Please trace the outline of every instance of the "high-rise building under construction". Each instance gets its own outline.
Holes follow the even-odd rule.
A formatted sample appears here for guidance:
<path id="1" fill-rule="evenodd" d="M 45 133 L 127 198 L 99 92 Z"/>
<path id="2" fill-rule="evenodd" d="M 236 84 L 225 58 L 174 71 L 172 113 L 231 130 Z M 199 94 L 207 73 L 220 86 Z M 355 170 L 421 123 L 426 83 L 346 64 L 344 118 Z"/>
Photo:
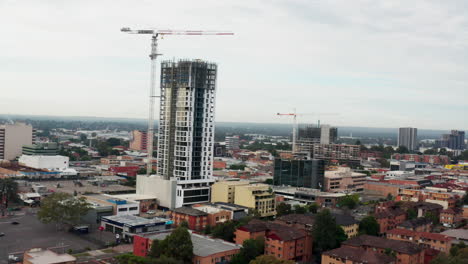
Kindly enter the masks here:
<path id="1" fill-rule="evenodd" d="M 181 61 L 164 61 L 161 65 L 161 89 L 160 114 L 158 140 L 157 172 L 155 176 L 139 176 L 137 184 L 137 192 L 143 194 L 151 194 L 157 197 L 163 207 L 172 208 L 190 204 L 206 202 L 210 201 L 210 184 L 214 181 L 212 176 L 214 132 L 215 93 L 216 85 L 217 65 L 199 60 L 183 60 Z"/>

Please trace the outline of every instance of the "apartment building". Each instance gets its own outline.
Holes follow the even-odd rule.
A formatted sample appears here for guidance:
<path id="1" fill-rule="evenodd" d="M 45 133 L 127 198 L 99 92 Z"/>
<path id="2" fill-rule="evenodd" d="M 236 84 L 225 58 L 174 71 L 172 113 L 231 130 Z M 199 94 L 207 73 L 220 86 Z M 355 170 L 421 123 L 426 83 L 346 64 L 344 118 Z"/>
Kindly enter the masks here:
<path id="1" fill-rule="evenodd" d="M 371 264 L 383 264 L 381 263 L 389 264 L 393 264 L 397 263 L 396 258 L 385 254 L 365 250 L 365 249 L 349 247 L 342 247 L 327 251 L 322 253 L 322 264 L 364 264 L 362 263 Z"/>
<path id="2" fill-rule="evenodd" d="M 400 241 L 388 239 L 380 237 L 366 235 L 362 235 L 350 239 L 342 243 L 342 247 L 347 247 L 365 250 L 369 252 L 375 252 L 380 254 L 384 254 L 389 251 L 394 252 L 398 264 L 424 264 L 424 251 L 423 247 L 413 243 L 405 241 Z"/>
<path id="3" fill-rule="evenodd" d="M 235 203 L 235 190 L 237 186 L 242 186 L 251 184 L 247 181 L 219 181 L 221 182 L 217 182 L 212 185 L 212 191 L 211 202 Z"/>
<path id="4" fill-rule="evenodd" d="M 417 128 L 405 127 L 403 128 L 399 128 L 398 139 L 397 145 L 400 147 L 405 147 L 409 150 L 412 151 L 416 150 L 418 146 L 417 137 Z"/>
<path id="5" fill-rule="evenodd" d="M 240 227 L 236 230 L 235 239 L 236 244 L 241 245 L 246 239 L 253 239 L 261 237 L 265 238 L 265 255 L 271 255 L 282 260 L 292 260 L 296 262 L 307 262 L 311 260 L 312 250 L 312 238 L 308 231 L 287 226 L 281 224 L 256 220 L 252 220 L 249 224 Z"/>
<path id="6" fill-rule="evenodd" d="M 397 228 L 387 232 L 386 236 L 388 239 L 411 242 L 422 245 L 426 248 L 430 248 L 449 254 L 451 246 L 451 241 L 455 238 L 445 235 L 436 233 L 422 232 L 415 231 Z"/>
<path id="7" fill-rule="evenodd" d="M 148 146 L 148 133 L 145 131 L 133 130 L 131 133 L 131 139 L 129 145 L 129 149 L 142 152 L 147 152 Z"/>
<path id="8" fill-rule="evenodd" d="M 462 223 L 463 217 L 463 210 L 459 208 L 449 208 L 442 211 L 441 210 L 439 221 L 440 219 L 440 223 L 447 227 L 456 227 Z"/>
<path id="9" fill-rule="evenodd" d="M 275 195 L 268 185 L 264 184 L 252 184 L 248 185 L 244 185 L 236 186 L 235 191 L 234 203 L 243 206 L 255 209 L 259 213 L 261 217 L 267 217 L 276 215 Z"/>
<path id="10" fill-rule="evenodd" d="M 172 210 L 171 214 L 171 218 L 174 222 L 174 225 L 177 226 L 184 222 L 188 222 L 188 229 L 200 231 L 204 229 L 208 224 L 209 226 L 208 219 L 208 213 L 189 207 L 180 207 Z"/>

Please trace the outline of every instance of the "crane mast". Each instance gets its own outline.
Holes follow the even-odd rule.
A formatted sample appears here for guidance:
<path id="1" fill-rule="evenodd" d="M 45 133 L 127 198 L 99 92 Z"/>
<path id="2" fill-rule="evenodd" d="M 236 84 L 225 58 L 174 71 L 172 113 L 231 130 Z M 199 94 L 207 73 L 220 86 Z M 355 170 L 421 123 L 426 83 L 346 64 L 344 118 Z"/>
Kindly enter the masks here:
<path id="1" fill-rule="evenodd" d="M 155 95 L 156 85 L 156 79 L 157 57 L 162 54 L 157 54 L 158 40 L 159 36 L 170 35 L 232 35 L 235 33 L 224 31 L 210 31 L 188 30 L 169 30 L 147 29 L 133 30 L 128 27 L 123 27 L 125 28 L 121 28 L 121 32 L 132 34 L 141 34 L 152 35 L 151 44 L 151 52 L 149 56 L 151 60 L 150 84 L 149 99 L 149 113 L 148 118 L 147 141 L 147 150 L 148 154 L 147 159 L 147 166 L 146 175 L 150 177 L 152 170 L 153 151 L 154 129 L 154 112 L 155 98 L 160 96 Z"/>

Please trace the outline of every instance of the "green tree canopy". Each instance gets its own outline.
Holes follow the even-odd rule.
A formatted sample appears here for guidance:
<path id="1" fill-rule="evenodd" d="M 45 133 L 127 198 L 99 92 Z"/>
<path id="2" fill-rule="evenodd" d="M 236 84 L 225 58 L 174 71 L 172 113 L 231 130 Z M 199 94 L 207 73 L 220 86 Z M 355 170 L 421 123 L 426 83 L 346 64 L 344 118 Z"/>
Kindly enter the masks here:
<path id="1" fill-rule="evenodd" d="M 291 205 L 289 204 L 283 203 L 285 202 L 281 202 L 277 204 L 276 208 L 277 216 L 281 216 L 291 214 L 292 212 Z"/>
<path id="2" fill-rule="evenodd" d="M 285 260 L 280 260 L 271 255 L 260 255 L 250 262 L 249 264 L 294 264 L 294 262 L 293 261 Z"/>
<path id="3" fill-rule="evenodd" d="M 70 194 L 64 193 L 55 193 L 45 198 L 41 202 L 41 206 L 39 210 L 37 215 L 39 220 L 44 223 L 51 223 L 64 224 L 75 225 L 79 223 L 81 216 L 84 216 L 91 208 L 89 204 L 84 197 L 77 198 Z"/>
<path id="4" fill-rule="evenodd" d="M 9 204 L 10 201 L 15 202 L 19 200 L 17 193 L 18 191 L 18 184 L 13 179 L 9 178 L 3 178 L 5 179 L 0 179 L 0 203 L 3 203 L 0 207 L 2 210 L 2 215 L 4 215 L 4 209 L 8 208 Z"/>
<path id="5" fill-rule="evenodd" d="M 232 259 L 230 263 L 233 264 L 243 264 L 248 263 L 264 253 L 265 242 L 263 237 L 260 237 L 256 239 L 248 239 L 243 242 L 243 245 L 239 253 L 235 255 Z"/>
<path id="6" fill-rule="evenodd" d="M 306 205 L 306 208 L 308 212 L 313 213 L 315 213 L 313 214 L 317 213 L 319 207 L 317 203 L 313 203 Z"/>
<path id="7" fill-rule="evenodd" d="M 347 195 L 339 199 L 338 204 L 341 207 L 346 207 L 350 209 L 352 209 L 356 208 L 359 203 L 359 195 L 355 194 L 351 195 Z"/>
<path id="8" fill-rule="evenodd" d="M 308 211 L 307 210 L 305 206 L 302 206 L 297 204 L 295 205 L 294 206 L 294 213 L 297 214 L 304 214 Z"/>
<path id="9" fill-rule="evenodd" d="M 235 233 L 237 227 L 237 223 L 233 221 L 227 221 L 227 222 L 219 224 L 212 228 L 212 236 L 228 241 L 233 242 L 234 240 L 234 231 Z"/>
<path id="10" fill-rule="evenodd" d="M 374 216 L 368 216 L 364 218 L 363 218 L 359 224 L 359 234 L 365 234 L 374 236 L 378 236 L 380 229 L 380 227 Z"/>
<path id="11" fill-rule="evenodd" d="M 312 230 L 312 235 L 314 242 L 314 251 L 319 254 L 324 251 L 333 249 L 339 247 L 341 243 L 347 239 L 347 236 L 342 228 L 336 224 L 335 218 L 333 217 L 328 209 L 324 209 L 319 212 L 316 216 L 315 223 Z"/>

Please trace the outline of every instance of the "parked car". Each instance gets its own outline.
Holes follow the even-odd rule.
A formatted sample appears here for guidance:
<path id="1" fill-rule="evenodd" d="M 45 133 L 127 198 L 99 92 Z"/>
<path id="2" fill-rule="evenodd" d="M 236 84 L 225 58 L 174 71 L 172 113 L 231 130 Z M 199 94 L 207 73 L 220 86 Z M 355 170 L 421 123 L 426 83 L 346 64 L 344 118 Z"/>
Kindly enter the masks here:
<path id="1" fill-rule="evenodd" d="M 0 237 L 2 237 L 6 235 L 2 232 L 0 232 Z"/>
<path id="2" fill-rule="evenodd" d="M 147 210 L 147 214 L 153 214 L 157 213 L 153 210 L 149 210 L 148 212 Z"/>

